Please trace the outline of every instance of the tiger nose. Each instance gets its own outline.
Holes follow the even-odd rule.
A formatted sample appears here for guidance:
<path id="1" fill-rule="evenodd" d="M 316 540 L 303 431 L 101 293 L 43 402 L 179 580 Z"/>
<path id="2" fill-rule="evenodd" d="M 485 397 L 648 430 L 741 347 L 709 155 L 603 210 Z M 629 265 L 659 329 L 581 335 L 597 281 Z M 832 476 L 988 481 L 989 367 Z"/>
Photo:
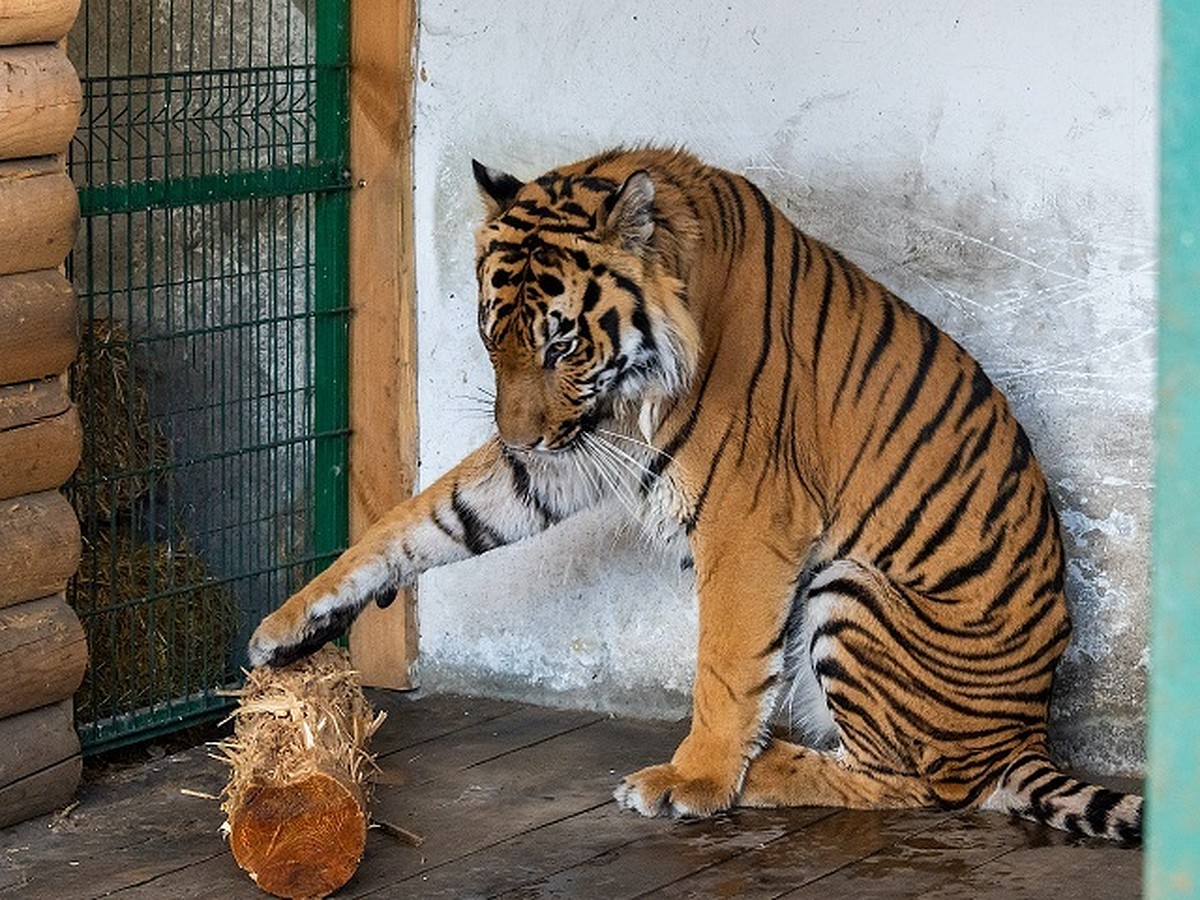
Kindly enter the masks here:
<path id="1" fill-rule="evenodd" d="M 495 409 L 495 418 L 501 441 L 510 448 L 523 450 L 534 449 L 542 442 L 544 429 L 544 416 L 538 412 L 528 400 L 522 397 L 520 391 L 508 391 L 498 388 Z"/>
<path id="2" fill-rule="evenodd" d="M 540 430 L 526 425 L 515 425 L 510 422 L 502 422 L 498 419 L 497 424 L 501 441 L 509 448 L 519 450 L 527 450 L 536 449 L 543 439 Z"/>

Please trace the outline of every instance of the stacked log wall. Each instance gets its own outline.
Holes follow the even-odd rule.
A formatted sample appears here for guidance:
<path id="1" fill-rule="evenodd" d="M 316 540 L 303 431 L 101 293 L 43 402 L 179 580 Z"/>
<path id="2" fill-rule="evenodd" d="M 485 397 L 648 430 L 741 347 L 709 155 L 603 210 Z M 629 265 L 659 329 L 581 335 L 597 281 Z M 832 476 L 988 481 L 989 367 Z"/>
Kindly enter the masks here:
<path id="1" fill-rule="evenodd" d="M 83 628 L 65 598 L 66 585 L 80 563 L 80 529 L 74 511 L 59 490 L 77 466 L 81 455 L 81 422 L 69 395 L 65 371 L 78 350 L 79 333 L 74 295 L 61 267 L 73 244 L 79 223 L 77 193 L 65 170 L 65 154 L 79 119 L 82 90 L 61 44 L 79 11 L 79 0 L 0 0 L 0 685 L 0 827 L 69 804 L 81 773 L 80 745 L 74 728 L 71 698 L 81 681 L 88 661 Z"/>

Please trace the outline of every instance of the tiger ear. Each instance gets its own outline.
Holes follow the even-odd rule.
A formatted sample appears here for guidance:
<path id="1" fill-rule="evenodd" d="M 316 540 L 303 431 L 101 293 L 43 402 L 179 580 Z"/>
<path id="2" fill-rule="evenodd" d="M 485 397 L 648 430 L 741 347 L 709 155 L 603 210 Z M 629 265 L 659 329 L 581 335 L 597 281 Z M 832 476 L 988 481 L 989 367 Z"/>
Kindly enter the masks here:
<path id="1" fill-rule="evenodd" d="M 655 189 L 653 181 L 646 171 L 639 170 L 628 177 L 620 189 L 606 201 L 607 215 L 605 222 L 605 235 L 617 237 L 626 249 L 637 252 L 648 246 L 654 230 L 654 207 Z"/>
<path id="2" fill-rule="evenodd" d="M 493 217 L 509 206 L 523 186 L 520 180 L 500 170 L 488 167 L 473 158 L 472 163 L 474 177 L 487 209 L 487 217 Z"/>

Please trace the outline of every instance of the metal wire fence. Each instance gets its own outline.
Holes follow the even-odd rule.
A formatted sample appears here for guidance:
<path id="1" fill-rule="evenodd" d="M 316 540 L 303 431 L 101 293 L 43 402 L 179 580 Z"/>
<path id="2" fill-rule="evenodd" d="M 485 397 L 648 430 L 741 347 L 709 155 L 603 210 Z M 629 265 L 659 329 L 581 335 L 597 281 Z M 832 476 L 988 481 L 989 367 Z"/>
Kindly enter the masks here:
<path id="1" fill-rule="evenodd" d="M 80 300 L 83 336 L 71 383 L 84 423 L 84 460 L 69 490 L 82 524 L 85 555 L 69 595 L 88 632 L 91 665 L 75 704 L 82 739 L 91 752 L 177 728 L 228 704 L 219 691 L 239 681 L 245 641 L 256 620 L 334 557 L 346 543 L 347 0 L 234 0 L 87 0 L 68 45 L 84 86 L 84 114 L 68 163 L 80 191 L 83 226 L 69 266 Z"/>

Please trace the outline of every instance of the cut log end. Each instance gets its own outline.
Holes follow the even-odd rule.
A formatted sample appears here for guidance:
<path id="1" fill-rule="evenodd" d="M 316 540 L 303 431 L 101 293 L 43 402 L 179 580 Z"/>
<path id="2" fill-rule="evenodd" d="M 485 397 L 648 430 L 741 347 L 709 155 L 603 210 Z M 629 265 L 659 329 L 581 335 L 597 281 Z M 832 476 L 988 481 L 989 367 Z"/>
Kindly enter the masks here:
<path id="1" fill-rule="evenodd" d="M 243 804 L 230 819 L 230 845 L 235 859 L 261 889 L 279 897 L 296 898 L 322 897 L 340 888 L 352 877 L 363 855 L 368 824 L 360 790 L 335 774 L 316 772 L 290 784 L 264 784 L 248 789 Z"/>
<path id="2" fill-rule="evenodd" d="M 373 713 L 344 652 L 330 646 L 287 667 L 250 671 L 236 712 L 234 738 L 219 745 L 232 769 L 222 808 L 228 817 L 226 826 L 234 859 L 264 891 L 286 898 L 323 897 L 345 884 L 353 875 L 363 854 L 369 820 L 366 771 L 372 765 L 367 743 L 384 717 Z"/>

